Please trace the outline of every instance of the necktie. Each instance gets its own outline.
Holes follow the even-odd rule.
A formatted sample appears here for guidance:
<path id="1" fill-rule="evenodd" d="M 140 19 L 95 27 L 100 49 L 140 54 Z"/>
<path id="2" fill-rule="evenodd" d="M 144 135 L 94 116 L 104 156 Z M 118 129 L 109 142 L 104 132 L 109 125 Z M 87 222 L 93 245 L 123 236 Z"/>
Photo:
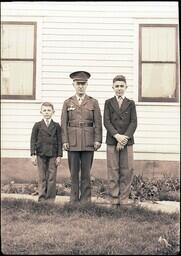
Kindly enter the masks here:
<path id="1" fill-rule="evenodd" d="M 120 96 L 118 96 L 118 101 L 119 107 L 120 109 L 123 101 L 123 98 Z"/>
<path id="2" fill-rule="evenodd" d="M 49 125 L 49 120 L 47 118 L 46 122 L 47 128 Z"/>
<path id="3" fill-rule="evenodd" d="M 82 102 L 82 98 L 80 96 L 78 100 L 80 106 Z"/>

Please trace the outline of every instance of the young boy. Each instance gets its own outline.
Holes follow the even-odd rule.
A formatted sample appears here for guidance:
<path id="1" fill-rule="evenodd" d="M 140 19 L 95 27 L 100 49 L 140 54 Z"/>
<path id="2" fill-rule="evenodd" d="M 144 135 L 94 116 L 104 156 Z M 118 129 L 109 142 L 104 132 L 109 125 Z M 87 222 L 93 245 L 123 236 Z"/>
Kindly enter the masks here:
<path id="1" fill-rule="evenodd" d="M 134 140 L 133 135 L 136 129 L 137 125 L 137 116 L 136 109 L 134 101 L 129 99 L 125 97 L 125 92 L 127 88 L 126 79 L 123 75 L 117 75 L 113 80 L 113 85 L 112 87 L 115 93 L 115 96 L 107 100 L 106 100 L 104 108 L 104 125 L 107 130 L 106 142 L 107 146 L 107 162 L 108 176 L 110 188 L 110 192 L 112 205 L 128 204 L 128 200 L 130 191 L 133 174 L 133 148 Z"/>
<path id="2" fill-rule="evenodd" d="M 52 104 L 48 102 L 44 102 L 41 106 L 41 110 L 40 112 L 44 118 L 40 122 L 36 122 L 33 127 L 31 137 L 31 149 L 32 163 L 38 166 L 38 171 L 39 173 L 38 178 L 39 192 L 39 196 L 38 201 L 50 200 L 54 202 L 56 195 L 56 180 L 57 166 L 60 165 L 62 154 L 61 131 L 60 125 L 52 120 L 52 116 L 55 112 Z"/>

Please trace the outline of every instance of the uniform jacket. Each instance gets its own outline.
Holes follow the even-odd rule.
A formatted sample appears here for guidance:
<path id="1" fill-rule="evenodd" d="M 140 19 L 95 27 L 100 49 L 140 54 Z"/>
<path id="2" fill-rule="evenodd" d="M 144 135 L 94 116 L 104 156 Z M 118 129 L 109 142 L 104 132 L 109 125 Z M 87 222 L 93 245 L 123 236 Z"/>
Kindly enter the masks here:
<path id="1" fill-rule="evenodd" d="M 62 156 L 62 150 L 61 133 L 61 129 L 60 125 L 52 120 L 51 121 L 48 127 L 46 125 L 43 119 L 42 121 L 38 122 L 35 123 L 32 130 L 31 139 L 31 155 L 35 155 L 53 157 Z"/>
<path id="2" fill-rule="evenodd" d="M 102 121 L 101 112 L 97 100 L 87 95 L 86 94 L 80 106 L 75 95 L 66 100 L 65 101 L 63 106 L 61 118 L 62 136 L 62 143 L 69 143 L 70 151 L 94 151 L 94 142 L 98 142 L 102 143 Z"/>
<path id="3" fill-rule="evenodd" d="M 114 97 L 107 100 L 106 100 L 104 108 L 104 125 L 107 130 L 106 141 L 107 144 L 112 145 L 117 145 L 117 140 L 113 137 L 116 133 L 123 134 L 129 137 L 128 141 L 128 145 L 130 145 L 134 144 L 134 139 L 133 135 L 136 129 L 137 125 L 137 116 L 136 109 L 134 101 L 129 99 L 125 97 L 123 101 L 120 110 L 116 97 Z"/>

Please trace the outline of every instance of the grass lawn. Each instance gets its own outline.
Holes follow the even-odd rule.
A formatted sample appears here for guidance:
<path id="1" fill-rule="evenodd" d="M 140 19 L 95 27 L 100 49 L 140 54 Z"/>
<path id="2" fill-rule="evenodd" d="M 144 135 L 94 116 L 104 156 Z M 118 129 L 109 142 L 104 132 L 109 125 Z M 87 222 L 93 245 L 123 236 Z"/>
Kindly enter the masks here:
<path id="1" fill-rule="evenodd" d="M 95 255 L 97 254 L 108 255 L 176 255 L 179 251 L 179 231 L 180 225 L 178 213 L 170 214 L 153 212 L 138 207 L 134 208 L 125 208 L 115 209 L 107 208 L 93 204 L 81 205 L 75 205 L 67 204 L 63 205 L 50 203 L 38 203 L 30 200 L 6 199 L 2 199 L 1 204 L 1 250 L 4 254 L 11 255 L 51 255 L 55 254 L 62 255 Z M 163 244 L 158 241 L 161 236 L 166 239 L 170 245 Z"/>

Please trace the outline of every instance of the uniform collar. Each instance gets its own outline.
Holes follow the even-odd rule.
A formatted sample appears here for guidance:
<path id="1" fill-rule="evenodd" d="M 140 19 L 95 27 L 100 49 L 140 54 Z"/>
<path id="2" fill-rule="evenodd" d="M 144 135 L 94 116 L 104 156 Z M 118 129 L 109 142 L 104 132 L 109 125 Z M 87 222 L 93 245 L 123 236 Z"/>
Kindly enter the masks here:
<path id="1" fill-rule="evenodd" d="M 77 94 L 75 95 L 78 101 L 80 98 L 81 98 L 82 101 L 84 99 L 86 94 L 84 94 L 84 95 L 80 97 L 81 96 L 78 96 Z"/>

